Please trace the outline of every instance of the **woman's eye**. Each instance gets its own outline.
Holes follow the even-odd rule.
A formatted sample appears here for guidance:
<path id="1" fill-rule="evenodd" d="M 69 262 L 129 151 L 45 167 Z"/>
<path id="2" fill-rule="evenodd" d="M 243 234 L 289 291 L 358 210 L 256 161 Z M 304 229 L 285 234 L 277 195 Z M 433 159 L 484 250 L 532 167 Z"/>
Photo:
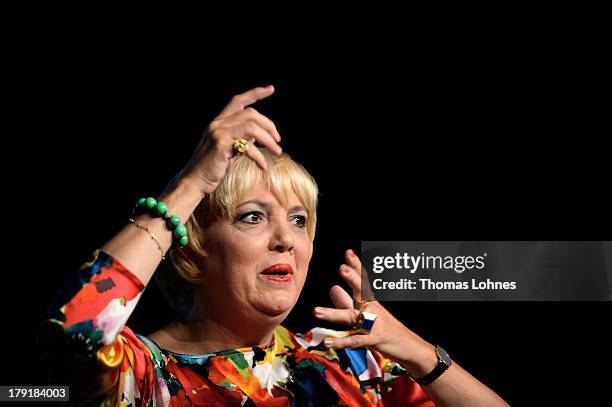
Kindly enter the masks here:
<path id="1" fill-rule="evenodd" d="M 290 219 L 291 222 L 298 227 L 303 228 L 306 226 L 306 217 L 302 215 L 294 215 L 296 216 L 292 216 Z"/>
<path id="2" fill-rule="evenodd" d="M 261 212 L 253 211 L 251 212 L 247 212 L 243 214 L 239 217 L 239 220 L 250 224 L 255 224 L 261 222 L 263 219 L 263 215 Z"/>

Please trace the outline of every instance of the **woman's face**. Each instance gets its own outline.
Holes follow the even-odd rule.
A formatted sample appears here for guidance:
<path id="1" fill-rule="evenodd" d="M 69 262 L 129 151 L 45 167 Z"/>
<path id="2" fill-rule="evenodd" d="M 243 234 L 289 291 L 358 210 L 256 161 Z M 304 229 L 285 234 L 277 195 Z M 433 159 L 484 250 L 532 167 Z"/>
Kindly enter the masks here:
<path id="1" fill-rule="evenodd" d="M 239 202 L 231 220 L 219 219 L 205 230 L 204 247 L 208 255 L 202 262 L 202 292 L 205 311 L 210 317 L 229 318 L 239 315 L 258 320 L 266 318 L 284 319 L 295 304 L 304 285 L 310 260 L 312 255 L 312 243 L 306 231 L 307 212 L 295 193 L 290 194 L 287 207 L 283 206 L 270 191 L 262 185 L 258 185 Z"/>

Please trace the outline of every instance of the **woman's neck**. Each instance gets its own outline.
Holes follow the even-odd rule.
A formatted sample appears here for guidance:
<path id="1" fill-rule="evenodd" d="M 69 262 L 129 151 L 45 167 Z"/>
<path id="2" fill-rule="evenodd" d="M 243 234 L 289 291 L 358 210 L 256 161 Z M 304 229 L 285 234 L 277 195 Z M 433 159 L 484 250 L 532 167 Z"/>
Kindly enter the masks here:
<path id="1" fill-rule="evenodd" d="M 278 323 L 270 321 L 266 324 L 261 321 L 257 323 L 247 320 L 238 321 L 236 317 L 230 319 L 226 317 L 220 319 L 204 318 L 179 321 L 177 320 L 172 322 L 162 330 L 151 337 L 167 349 L 174 352 L 188 354 L 204 354 L 217 352 L 225 350 L 258 346 L 265 347 L 271 343 L 274 331 Z"/>

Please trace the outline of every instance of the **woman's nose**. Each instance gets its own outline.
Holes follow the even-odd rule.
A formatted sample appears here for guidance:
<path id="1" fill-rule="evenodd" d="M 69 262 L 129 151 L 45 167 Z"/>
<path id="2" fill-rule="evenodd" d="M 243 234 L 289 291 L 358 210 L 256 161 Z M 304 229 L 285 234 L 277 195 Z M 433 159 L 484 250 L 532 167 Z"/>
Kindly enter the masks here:
<path id="1" fill-rule="evenodd" d="M 278 224 L 274 229 L 273 234 L 271 238 L 270 245 L 271 250 L 283 253 L 284 252 L 292 252 L 294 248 L 294 243 L 293 236 L 290 229 L 288 224 Z"/>

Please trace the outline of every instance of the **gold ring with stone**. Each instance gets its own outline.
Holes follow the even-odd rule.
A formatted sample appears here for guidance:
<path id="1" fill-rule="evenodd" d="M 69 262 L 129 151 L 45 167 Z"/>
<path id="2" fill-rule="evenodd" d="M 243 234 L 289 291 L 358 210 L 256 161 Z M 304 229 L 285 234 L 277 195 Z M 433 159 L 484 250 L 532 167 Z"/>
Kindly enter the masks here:
<path id="1" fill-rule="evenodd" d="M 233 148 L 236 152 L 241 154 L 246 152 L 248 150 L 249 146 L 249 145 L 246 139 L 242 138 L 235 140 L 233 144 Z"/>

